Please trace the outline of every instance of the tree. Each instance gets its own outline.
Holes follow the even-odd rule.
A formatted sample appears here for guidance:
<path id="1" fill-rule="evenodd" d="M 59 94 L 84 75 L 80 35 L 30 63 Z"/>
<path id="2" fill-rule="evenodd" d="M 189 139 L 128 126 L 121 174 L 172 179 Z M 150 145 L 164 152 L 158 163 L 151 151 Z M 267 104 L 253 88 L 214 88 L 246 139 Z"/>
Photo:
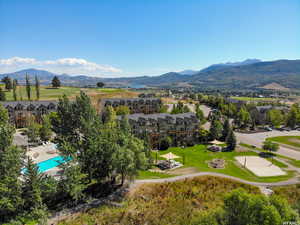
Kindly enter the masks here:
<path id="1" fill-rule="evenodd" d="M 280 110 L 274 109 L 272 109 L 267 112 L 267 119 L 270 124 L 275 127 L 279 127 L 283 122 L 284 120 L 284 116 Z"/>
<path id="2" fill-rule="evenodd" d="M 81 172 L 81 170 L 80 165 L 73 160 L 68 162 L 61 165 L 62 169 L 63 167 L 63 172 L 60 181 L 60 185 L 62 190 L 76 203 L 77 203 L 85 197 L 84 193 L 83 192 L 86 187 L 85 181 L 84 180 L 86 176 L 85 174 Z"/>
<path id="3" fill-rule="evenodd" d="M 228 134 L 225 140 L 227 145 L 227 150 L 229 151 L 233 151 L 235 149 L 236 145 L 236 138 L 234 133 L 232 129 L 230 128 L 228 132 Z"/>
<path id="4" fill-rule="evenodd" d="M 58 77 L 56 76 L 54 76 L 52 80 L 52 87 L 57 88 L 61 86 L 61 83 Z"/>
<path id="5" fill-rule="evenodd" d="M 28 128 L 27 129 L 27 135 L 30 142 L 35 143 L 39 140 L 40 132 L 41 125 L 40 125 L 34 121 L 34 118 L 31 118 L 29 124 Z"/>
<path id="6" fill-rule="evenodd" d="M 263 149 L 268 151 L 270 152 L 274 152 L 278 151 L 279 147 L 279 144 L 273 142 L 268 140 L 264 141 L 263 145 Z M 272 155 L 272 164 L 273 162 L 273 153 Z"/>
<path id="7" fill-rule="evenodd" d="M 272 198 L 274 197 L 268 198 L 262 195 L 249 194 L 243 189 L 237 189 L 226 195 L 224 202 L 224 217 L 223 222 L 227 225 L 231 225 L 235 224 L 242 225 L 280 225 L 287 221 L 293 222 L 297 222 L 298 218 L 294 210 L 293 211 L 286 201 L 278 197 Z M 282 205 L 279 204 L 282 203 Z"/>
<path id="8" fill-rule="evenodd" d="M 33 163 L 32 159 L 28 156 L 27 160 L 25 172 L 23 178 L 24 178 L 23 189 L 24 209 L 29 212 L 30 212 L 31 217 L 33 217 L 33 219 L 39 220 L 47 218 L 46 217 L 46 207 L 43 203 L 42 194 L 42 189 L 43 173 L 39 173 L 38 167 L 37 165 Z"/>
<path id="9" fill-rule="evenodd" d="M 28 100 L 31 100 L 31 85 L 29 76 L 26 74 L 26 91 Z"/>
<path id="10" fill-rule="evenodd" d="M 166 137 L 160 140 L 159 143 L 159 148 L 160 150 L 164 150 L 168 149 L 171 145 L 172 144 L 172 140 L 169 136 L 167 137 Z"/>
<path id="11" fill-rule="evenodd" d="M 223 129 L 222 124 L 219 120 L 215 119 L 213 119 L 213 121 L 211 123 L 210 129 L 209 133 L 210 131 L 210 136 L 212 140 L 219 139 L 220 139 L 222 135 L 222 131 Z"/>
<path id="12" fill-rule="evenodd" d="M 246 108 L 245 106 L 242 106 L 235 119 L 235 124 L 240 128 L 245 128 L 249 125 L 251 124 L 251 118 L 250 114 Z"/>
<path id="13" fill-rule="evenodd" d="M 118 106 L 117 108 L 116 106 L 115 112 L 116 110 L 116 115 L 120 116 L 121 115 L 126 115 L 130 114 L 130 108 L 129 110 L 128 106 Z"/>
<path id="14" fill-rule="evenodd" d="M 188 106 L 183 104 L 182 102 L 178 102 L 178 104 L 174 104 L 173 108 L 172 109 L 171 114 L 178 114 L 183 113 L 190 112 L 190 110 Z"/>
<path id="15" fill-rule="evenodd" d="M 269 152 L 274 152 L 278 151 L 279 147 L 279 144 L 273 142 L 268 140 L 267 140 L 263 142 L 263 149 L 266 150 L 271 151 Z"/>
<path id="16" fill-rule="evenodd" d="M 223 128 L 221 140 L 224 141 L 225 141 L 231 129 L 230 122 L 229 124 L 229 120 L 227 117 L 223 125 Z"/>
<path id="17" fill-rule="evenodd" d="M 167 113 L 168 111 L 168 105 L 161 105 L 159 111 L 159 113 Z"/>
<path id="18" fill-rule="evenodd" d="M 4 76 L 6 77 L 2 78 L 1 83 L 2 81 L 5 85 L 5 89 L 10 91 L 12 88 L 12 82 L 11 78 L 8 77 L 8 76 Z"/>
<path id="19" fill-rule="evenodd" d="M 298 104 L 293 104 L 287 116 L 287 120 L 286 122 L 287 126 L 288 126 L 293 129 L 298 124 L 300 120 L 300 110 Z"/>
<path id="20" fill-rule="evenodd" d="M 0 167 L 0 222 L 1 224 L 15 216 L 22 211 L 23 205 L 21 183 L 20 177 L 21 173 L 22 163 L 24 155 L 24 152 L 20 149 L 16 147 L 12 146 L 12 144 L 14 129 L 8 122 L 8 113 L 6 109 L 0 104 Z"/>
<path id="21" fill-rule="evenodd" d="M 205 117 L 203 112 L 200 108 L 200 105 L 198 104 L 196 104 L 196 116 L 200 121 L 201 124 L 204 124 L 206 122 Z"/>
<path id="22" fill-rule="evenodd" d="M 4 92 L 0 86 L 0 101 L 6 101 L 6 96 Z"/>
<path id="23" fill-rule="evenodd" d="M 105 86 L 106 85 L 102 82 L 97 82 L 97 87 L 101 88 Z"/>
<path id="24" fill-rule="evenodd" d="M 37 76 L 35 76 L 35 82 L 36 96 L 36 97 L 38 101 L 40 97 L 40 82 Z"/>
<path id="25" fill-rule="evenodd" d="M 43 141 L 49 141 L 52 135 L 51 125 L 50 118 L 48 115 L 43 115 L 42 119 L 42 123 L 39 131 L 40 139 Z"/>
<path id="26" fill-rule="evenodd" d="M 91 104 L 90 99 L 85 93 L 81 92 L 80 96 L 77 97 L 75 101 L 71 102 L 65 97 L 59 100 L 57 111 L 57 116 L 52 119 L 53 128 L 56 134 L 56 139 L 58 143 L 58 148 L 60 152 L 64 157 L 71 158 L 70 163 L 74 161 L 78 164 L 81 173 L 86 174 L 89 182 L 93 180 L 97 182 L 110 181 L 110 185 L 114 184 L 120 176 L 131 176 L 144 166 L 146 159 L 146 150 L 144 142 L 133 136 L 128 130 L 130 129 L 128 123 L 120 123 L 117 119 L 116 114 L 112 107 L 108 107 L 104 124 L 100 119 L 95 110 Z M 132 151 L 134 155 L 134 168 L 121 166 L 119 164 L 125 165 L 120 160 L 118 153 L 123 154 L 128 151 Z M 128 127 L 125 129 L 122 127 Z M 132 160 L 128 158 L 127 160 Z"/>
<path id="27" fill-rule="evenodd" d="M 210 134 L 209 131 L 203 128 L 200 128 L 199 131 L 199 139 L 200 143 L 207 143 L 209 139 Z"/>
<path id="28" fill-rule="evenodd" d="M 17 81 L 15 78 L 13 81 L 13 95 L 14 101 L 17 101 L 17 95 L 16 91 L 17 87 Z"/>

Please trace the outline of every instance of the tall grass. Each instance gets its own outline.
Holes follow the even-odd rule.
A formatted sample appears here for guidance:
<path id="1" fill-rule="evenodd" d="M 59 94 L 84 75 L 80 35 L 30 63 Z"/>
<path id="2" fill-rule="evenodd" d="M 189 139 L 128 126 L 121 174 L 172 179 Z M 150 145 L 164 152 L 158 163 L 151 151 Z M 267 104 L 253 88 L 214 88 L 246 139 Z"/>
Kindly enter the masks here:
<path id="1" fill-rule="evenodd" d="M 209 176 L 204 176 L 171 183 L 149 184 L 145 184 L 141 186 L 131 195 L 124 201 L 124 206 L 119 208 L 115 208 L 104 206 L 81 214 L 75 218 L 67 221 L 63 221 L 58 224 L 64 225 L 95 224 L 101 225 L 108 224 L 122 224 L 126 225 L 135 224 L 161 224 L 165 225 L 170 224 L 178 224 L 187 225 L 192 224 L 199 215 L 210 210 L 222 205 L 224 195 L 234 189 L 242 187 L 247 191 L 251 193 L 259 193 L 259 189 L 255 187 L 230 180 L 222 178 Z"/>

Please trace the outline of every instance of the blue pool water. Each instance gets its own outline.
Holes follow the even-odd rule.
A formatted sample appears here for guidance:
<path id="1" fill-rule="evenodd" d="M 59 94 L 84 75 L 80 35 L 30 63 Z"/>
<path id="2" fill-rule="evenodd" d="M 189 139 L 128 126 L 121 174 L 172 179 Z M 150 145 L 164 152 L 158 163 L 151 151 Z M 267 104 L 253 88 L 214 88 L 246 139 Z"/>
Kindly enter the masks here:
<path id="1" fill-rule="evenodd" d="M 58 166 L 62 164 L 67 161 L 69 161 L 67 158 L 67 160 L 60 156 L 56 156 L 58 157 L 51 158 L 47 160 L 41 162 L 37 164 L 38 167 L 40 172 L 44 172 L 48 170 Z"/>

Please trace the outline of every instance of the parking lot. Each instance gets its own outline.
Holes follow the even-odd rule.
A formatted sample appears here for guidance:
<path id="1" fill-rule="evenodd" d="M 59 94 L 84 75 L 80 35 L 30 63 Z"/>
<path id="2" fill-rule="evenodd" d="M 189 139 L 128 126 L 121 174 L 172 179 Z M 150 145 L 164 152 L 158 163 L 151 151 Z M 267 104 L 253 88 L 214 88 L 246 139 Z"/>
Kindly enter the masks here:
<path id="1" fill-rule="evenodd" d="M 288 131 L 284 131 L 272 130 L 274 131 L 269 131 L 258 133 L 249 134 L 239 133 L 237 132 L 235 133 L 237 138 L 238 142 L 240 142 L 255 146 L 261 148 L 265 139 L 269 137 L 282 136 L 300 136 L 300 131 L 296 130 Z M 294 159 L 300 160 L 300 152 L 287 147 L 280 146 L 280 147 L 277 153 Z"/>

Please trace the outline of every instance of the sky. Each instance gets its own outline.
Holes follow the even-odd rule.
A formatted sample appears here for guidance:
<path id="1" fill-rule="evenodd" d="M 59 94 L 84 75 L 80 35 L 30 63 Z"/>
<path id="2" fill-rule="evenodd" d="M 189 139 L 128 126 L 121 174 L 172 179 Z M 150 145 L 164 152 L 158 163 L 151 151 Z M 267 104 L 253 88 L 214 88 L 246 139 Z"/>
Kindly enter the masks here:
<path id="1" fill-rule="evenodd" d="M 111 77 L 153 75 L 158 75 L 172 71 L 179 71 L 188 69 L 199 70 L 213 64 L 240 61 L 250 58 L 255 58 L 267 61 L 282 59 L 300 59 L 300 0 L 42 0 L 0 0 L 0 73 L 12 72 L 28 68 L 44 69 L 56 73 L 66 73 L 74 75 L 82 74 L 100 77 Z"/>

